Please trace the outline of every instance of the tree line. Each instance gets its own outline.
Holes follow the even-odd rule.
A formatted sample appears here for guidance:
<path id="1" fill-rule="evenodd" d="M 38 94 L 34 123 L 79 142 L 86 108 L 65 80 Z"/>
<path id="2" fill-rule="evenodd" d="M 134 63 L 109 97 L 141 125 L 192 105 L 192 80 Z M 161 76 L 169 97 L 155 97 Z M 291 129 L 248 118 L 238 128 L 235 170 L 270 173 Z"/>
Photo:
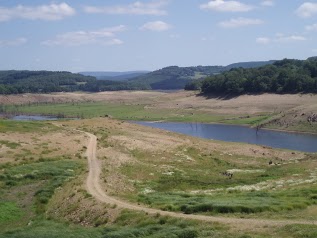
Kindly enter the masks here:
<path id="1" fill-rule="evenodd" d="M 140 90 L 149 89 L 149 88 L 139 83 L 110 81 L 108 80 L 97 80 L 95 77 L 61 71 L 26 71 L 10 70 L 8 71 L 0 71 L 0 94 L 9 94 L 32 93 L 40 93 L 63 92 L 83 91 L 92 92 L 108 91 L 129 90 Z"/>
<path id="2" fill-rule="evenodd" d="M 313 57 L 306 60 L 300 60 L 286 59 L 279 61 L 277 61 L 271 65 L 267 65 L 262 67 L 245 69 L 246 68 L 235 68 L 230 70 L 230 71 L 208 77 L 200 82 L 192 82 L 185 87 L 190 90 L 200 88 L 202 93 L 230 93 L 235 94 L 258 93 L 317 93 L 317 57 Z"/>
<path id="3" fill-rule="evenodd" d="M 89 77 L 78 74 L 74 74 L 69 72 L 60 71 L 56 72 L 48 71 L 22 71 L 11 70 L 7 71 L 0 71 L 0 94 L 7 94 L 30 93 L 47 93 L 51 92 L 72 91 L 80 90 L 80 88 L 88 82 L 91 82 L 97 80 L 93 77 Z"/>

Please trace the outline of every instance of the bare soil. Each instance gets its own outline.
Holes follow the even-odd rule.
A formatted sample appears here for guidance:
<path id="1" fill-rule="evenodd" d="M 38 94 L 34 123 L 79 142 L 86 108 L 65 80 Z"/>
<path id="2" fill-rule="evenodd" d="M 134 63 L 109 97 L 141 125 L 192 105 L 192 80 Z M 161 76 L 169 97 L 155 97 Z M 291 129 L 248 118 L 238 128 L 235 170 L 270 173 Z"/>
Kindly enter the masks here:
<path id="1" fill-rule="evenodd" d="M 187 109 L 195 109 L 204 110 L 218 114 L 252 114 L 264 112 L 273 112 L 277 113 L 297 107 L 305 107 L 317 104 L 317 95 L 309 94 L 288 94 L 282 95 L 276 94 L 244 95 L 233 97 L 223 97 L 210 95 L 209 97 L 199 96 L 196 92 L 180 91 L 171 93 L 152 91 L 120 91 L 118 92 L 84 93 L 63 93 L 39 94 L 0 95 L 0 100 L 1 104 L 17 104 L 40 103 L 54 103 L 77 102 L 99 102 L 118 103 L 141 104 L 146 104 L 148 108 Z"/>

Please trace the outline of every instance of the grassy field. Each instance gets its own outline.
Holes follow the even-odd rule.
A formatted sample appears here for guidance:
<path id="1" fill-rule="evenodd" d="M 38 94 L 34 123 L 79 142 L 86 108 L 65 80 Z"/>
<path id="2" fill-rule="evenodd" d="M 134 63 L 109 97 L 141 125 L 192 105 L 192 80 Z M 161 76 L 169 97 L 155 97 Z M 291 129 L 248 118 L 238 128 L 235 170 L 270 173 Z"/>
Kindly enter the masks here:
<path id="1" fill-rule="evenodd" d="M 57 129 L 56 127 L 49 123 L 45 122 L 31 122 L 33 121 L 21 122 L 17 123 L 17 122 L 10 120 L 0 120 L 0 133 L 10 133 L 17 132 L 22 133 L 38 131 L 44 133 L 50 132 Z"/>
<path id="2" fill-rule="evenodd" d="M 138 193 L 127 194 L 125 198 L 165 210 L 176 211 L 181 211 L 185 213 L 202 213 L 215 214 L 219 213 L 236 214 L 246 214 L 266 212 L 277 213 L 284 216 L 290 211 L 299 209 L 303 210 L 312 205 L 317 204 L 317 183 L 316 170 L 310 170 L 317 167 L 316 156 L 303 161 L 281 162 L 277 165 L 270 166 L 268 162 L 270 158 L 260 158 L 256 159 L 239 155 L 225 155 L 218 152 L 209 153 L 190 147 L 180 147 L 170 153 L 161 153 L 155 154 L 150 151 L 131 150 L 132 157 L 137 159 L 139 163 L 127 164 L 121 167 L 121 171 L 131 181 L 135 181 L 135 187 Z M 226 171 L 233 171 L 234 177 L 229 177 L 222 174 Z"/>
<path id="3" fill-rule="evenodd" d="M 110 117 L 117 119 L 126 120 L 153 121 L 159 121 L 190 122 L 215 123 L 240 124 L 247 125 L 255 125 L 271 117 L 271 115 L 261 113 L 253 115 L 241 115 L 237 116 L 229 114 L 216 114 L 209 112 L 192 109 L 185 109 L 149 108 L 145 105 L 130 105 L 113 103 L 93 102 L 88 103 L 81 103 L 75 104 L 71 103 L 61 104 L 25 105 L 21 106 L 7 107 L 7 112 L 13 112 L 23 114 L 47 115 L 63 117 L 78 118 Z"/>
<path id="4" fill-rule="evenodd" d="M 17 133 L 25 138 L 36 136 L 30 127 L 36 128 L 36 133 L 43 138 L 37 146 L 45 146 L 47 151 L 52 149 L 51 137 L 42 137 L 54 133 L 63 133 L 75 141 L 82 142 L 76 133 L 70 133 L 68 128 L 78 128 L 95 133 L 99 142 L 98 156 L 104 163 L 103 175 L 106 189 L 110 193 L 139 204 L 177 212 L 240 217 L 256 217 L 280 219 L 297 219 L 314 220 L 316 216 L 317 189 L 315 179 L 316 156 L 290 152 L 278 151 L 240 144 L 236 146 L 243 149 L 243 153 L 234 153 L 235 144 L 208 141 L 174 134 L 114 120 L 101 119 L 62 122 L 65 128 L 59 128 L 48 123 L 36 122 L 29 124 L 25 122 L 1 121 L 7 139 L 2 141 L 2 146 L 11 150 L 22 150 L 25 145 L 21 142 L 12 143 Z M 43 157 L 43 154 L 33 155 L 33 159 L 28 158 L 14 163 L 2 163 L 0 171 L 0 237 L 158 237 L 314 237 L 316 230 L 315 226 L 300 225 L 291 227 L 254 229 L 191 221 L 159 216 L 152 216 L 137 212 L 122 210 L 102 204 L 93 199 L 83 188 L 86 161 L 75 153 L 66 157 Z M 231 179 L 221 173 L 231 170 L 234 175 Z M 268 166 L 268 160 L 273 160 L 278 165 Z M 123 175 L 116 178 L 114 174 Z"/>
<path id="5" fill-rule="evenodd" d="M 272 120 L 266 127 L 308 131 L 313 132 L 317 128 L 314 123 L 307 123 L 306 117 L 316 109 L 297 105 L 298 100 L 311 100 L 311 98 L 300 99 L 290 96 L 285 97 L 281 110 L 273 109 L 264 96 L 258 101 L 259 107 L 255 108 L 248 98 L 226 99 L 210 99 L 206 101 L 194 95 L 174 94 L 149 94 L 147 100 L 139 98 L 132 101 L 128 93 L 123 93 L 125 99 L 113 100 L 28 104 L 21 106 L 6 106 L 6 111 L 29 114 L 41 114 L 85 118 L 85 120 L 61 121 L 59 127 L 48 122 L 20 122 L 8 120 L 0 120 L 0 237 L 135 237 L 241 237 L 283 237 L 305 238 L 317 236 L 317 227 L 312 225 L 264 226 L 251 227 L 234 224 L 227 225 L 178 219 L 125 210 L 97 201 L 85 189 L 85 179 L 87 175 L 87 167 L 85 156 L 87 137 L 74 129 L 78 129 L 96 134 L 98 138 L 98 149 L 97 154 L 102 166 L 102 186 L 107 193 L 121 199 L 144 206 L 186 214 L 200 214 L 233 218 L 255 218 L 285 220 L 315 221 L 317 216 L 317 154 L 307 154 L 295 151 L 279 150 L 254 145 L 205 140 L 132 124 L 124 121 L 129 120 L 140 120 L 221 123 L 240 124 L 255 126 Z M 244 105 L 237 109 L 235 105 Z"/>

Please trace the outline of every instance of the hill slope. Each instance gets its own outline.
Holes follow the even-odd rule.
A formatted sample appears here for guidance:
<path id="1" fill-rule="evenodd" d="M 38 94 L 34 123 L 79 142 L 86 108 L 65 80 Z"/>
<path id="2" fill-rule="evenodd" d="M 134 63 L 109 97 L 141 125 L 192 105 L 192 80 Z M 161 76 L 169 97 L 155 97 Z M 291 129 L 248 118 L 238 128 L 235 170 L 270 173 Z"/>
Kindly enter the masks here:
<path id="1" fill-rule="evenodd" d="M 280 61 L 276 61 L 273 65 L 268 65 L 258 68 L 245 69 L 241 68 L 236 68 L 222 74 L 211 76 L 205 79 L 202 83 L 201 89 L 203 93 L 232 93 L 236 94 L 255 93 L 301 93 L 299 92 L 308 93 L 317 93 L 317 58 L 310 58 L 306 60 L 297 60 L 285 59 Z"/>
<path id="2" fill-rule="evenodd" d="M 81 74 L 75 74 L 68 72 L 39 71 L 22 71 L 11 70 L 7 71 L 0 71 L 0 94 L 32 93 L 44 92 L 46 93 L 50 92 L 71 91 L 80 90 L 87 83 L 97 81 L 94 77 L 79 75 Z"/>
<path id="3" fill-rule="evenodd" d="M 265 65 L 274 63 L 276 61 L 261 61 L 259 62 L 246 62 L 233 64 L 226 66 L 208 66 L 186 67 L 182 67 L 174 66 L 166 67 L 132 79 L 129 81 L 136 83 L 144 85 L 154 90 L 159 89 L 164 89 L 162 90 L 171 89 L 182 89 L 189 83 L 193 81 L 197 81 L 202 80 L 207 77 L 211 75 L 218 74 L 229 70 L 236 67 L 251 68 L 257 67 Z"/>
<path id="4" fill-rule="evenodd" d="M 129 79 L 143 75 L 147 73 L 149 73 L 149 71 L 131 71 L 121 72 L 103 71 L 98 71 L 94 72 L 80 72 L 78 73 L 87 76 L 91 76 L 95 77 L 99 80 L 103 80 L 120 81 L 128 80 Z"/>

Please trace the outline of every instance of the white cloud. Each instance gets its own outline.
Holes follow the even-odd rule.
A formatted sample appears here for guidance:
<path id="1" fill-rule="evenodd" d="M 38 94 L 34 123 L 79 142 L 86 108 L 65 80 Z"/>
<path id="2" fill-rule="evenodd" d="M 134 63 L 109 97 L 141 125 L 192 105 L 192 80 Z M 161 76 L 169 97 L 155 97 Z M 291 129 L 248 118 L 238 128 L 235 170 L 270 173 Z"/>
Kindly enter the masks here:
<path id="1" fill-rule="evenodd" d="M 141 15 L 165 15 L 168 13 L 162 8 L 168 4 L 168 1 L 164 0 L 158 0 L 160 1 L 155 1 L 147 3 L 143 3 L 139 1 L 133 3 L 128 5 L 106 6 L 101 7 L 93 6 L 85 6 L 83 10 L 87 13 L 94 13 L 115 14 L 120 14 Z"/>
<path id="2" fill-rule="evenodd" d="M 33 6 L 35 7 L 19 5 L 15 7 L 9 8 L 0 7 L 0 22 L 8 21 L 13 19 L 17 19 L 40 20 L 60 20 L 64 18 L 64 17 L 71 16 L 75 14 L 75 10 L 67 4 L 65 3 L 55 4 L 53 3 L 49 5 Z"/>
<path id="3" fill-rule="evenodd" d="M 259 19 L 255 19 L 245 18 L 240 17 L 240 18 L 231 19 L 227 21 L 220 22 L 219 25 L 220 26 L 226 28 L 234 28 L 247 26 L 254 25 L 259 25 L 264 23 L 263 21 Z"/>
<path id="4" fill-rule="evenodd" d="M 115 38 L 107 41 L 105 41 L 102 43 L 105 45 L 120 45 L 124 43 L 122 40 Z"/>
<path id="5" fill-rule="evenodd" d="M 300 41 L 304 41 L 308 40 L 303 36 L 299 35 L 291 35 L 287 36 L 283 35 L 278 35 L 276 39 L 275 40 L 275 41 L 280 42 L 289 42 Z"/>
<path id="6" fill-rule="evenodd" d="M 305 27 L 305 29 L 309 31 L 313 31 L 317 30 L 317 22 L 316 24 L 310 25 Z"/>
<path id="7" fill-rule="evenodd" d="M 199 9 L 216 11 L 223 12 L 246 12 L 251 11 L 254 7 L 250 5 L 245 4 L 238 1 L 234 1 L 216 0 L 212 0 L 205 4 L 201 4 Z"/>
<path id="8" fill-rule="evenodd" d="M 311 17 L 316 14 L 317 14 L 317 3 L 309 2 L 305 2 L 296 10 L 296 14 L 301 17 L 303 18 L 307 18 Z"/>
<path id="9" fill-rule="evenodd" d="M 19 46 L 25 44 L 27 41 L 27 39 L 22 37 L 20 38 L 19 38 L 11 40 L 0 40 L 0 47 L 9 46 Z"/>
<path id="10" fill-rule="evenodd" d="M 274 1 L 272 0 L 265 0 L 263 1 L 262 1 L 261 5 L 264 6 L 265 6 L 269 7 L 274 6 Z"/>
<path id="11" fill-rule="evenodd" d="M 92 31 L 81 31 L 69 32 L 59 35 L 56 36 L 55 39 L 44 41 L 43 40 L 42 45 L 53 46 L 59 45 L 72 46 L 86 45 L 90 44 L 111 45 L 118 45 L 123 44 L 122 40 L 116 38 L 116 34 L 115 33 L 123 31 L 125 28 L 124 24 L 110 28 L 106 28 L 98 30 Z"/>
<path id="12" fill-rule="evenodd" d="M 159 32 L 169 30 L 172 26 L 162 21 L 153 21 L 155 22 L 151 22 L 145 23 L 141 28 L 140 26 L 140 30 L 146 30 L 155 31 Z"/>
<path id="13" fill-rule="evenodd" d="M 258 37 L 256 40 L 257 43 L 260 44 L 266 45 L 274 42 L 277 43 L 283 43 L 298 42 L 302 42 L 307 40 L 307 38 L 301 35 L 286 35 L 279 33 L 274 37 L 273 38 L 263 37 Z"/>
<path id="14" fill-rule="evenodd" d="M 259 37 L 256 39 L 256 43 L 266 45 L 270 43 L 271 41 L 271 39 L 266 37 Z"/>

